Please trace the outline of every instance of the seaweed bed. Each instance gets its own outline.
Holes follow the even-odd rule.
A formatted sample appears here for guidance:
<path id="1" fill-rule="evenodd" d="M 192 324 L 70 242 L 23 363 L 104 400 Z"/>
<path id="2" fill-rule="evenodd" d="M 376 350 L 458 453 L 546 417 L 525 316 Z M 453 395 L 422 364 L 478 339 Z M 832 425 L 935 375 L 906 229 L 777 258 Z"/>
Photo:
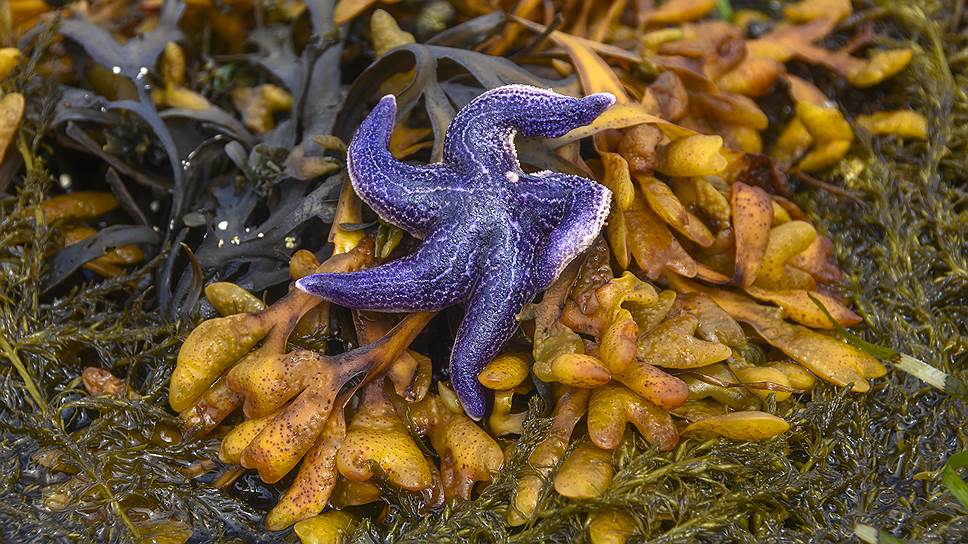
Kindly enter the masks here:
<path id="1" fill-rule="evenodd" d="M 223 491 L 209 486 L 217 471 L 188 479 L 217 461 L 218 439 L 179 443 L 177 418 L 167 409 L 167 384 L 179 343 L 207 311 L 196 307 L 202 285 L 188 263 L 209 271 L 218 267 L 213 251 L 184 233 L 133 227 L 98 239 L 104 244 L 164 242 L 164 249 L 144 266 L 119 277 L 81 284 L 71 275 L 86 258 L 82 251 L 101 251 L 96 243 L 49 258 L 64 233 L 33 220 L 29 212 L 57 185 L 50 171 L 99 167 L 101 159 L 74 148 L 50 155 L 77 126 L 66 121 L 55 91 L 41 79 L 23 75 L 14 83 L 28 98 L 28 115 L 20 145 L 28 174 L 15 190 L 9 172 L 0 171 L 0 381 L 0 540 L 14 542 L 61 541 L 181 541 L 193 531 L 191 542 L 296 540 L 292 533 L 266 533 L 260 521 L 280 492 L 247 474 Z M 581 536 L 588 512 L 607 507 L 624 508 L 636 518 L 640 540 L 650 542 L 839 542 L 852 540 L 856 523 L 869 524 L 910 542 L 963 542 L 968 540 L 968 514 L 941 482 L 940 471 L 950 454 L 968 449 L 965 402 L 894 370 L 858 397 L 824 384 L 782 416 L 792 423 L 789 433 L 763 443 L 685 441 L 674 451 L 625 454 L 609 490 L 597 500 L 576 502 L 554 496 L 543 502 L 533 524 L 511 532 L 503 518 L 526 455 L 519 453 L 498 480 L 478 498 L 425 516 L 415 498 L 399 493 L 380 524 L 363 522 L 351 542 L 460 542 L 477 539 L 508 542 L 568 542 Z M 931 129 L 929 142 L 861 141 L 827 178 L 862 198 L 863 204 L 823 190 L 799 187 L 794 197 L 835 240 L 851 300 L 866 320 L 863 337 L 920 359 L 963 380 L 968 378 L 968 31 L 962 12 L 944 2 L 918 1 L 881 6 L 890 15 L 878 23 L 882 35 L 916 48 L 909 70 L 874 91 L 853 90 L 828 79 L 826 86 L 850 114 L 864 113 L 873 104 L 910 107 L 927 115 Z M 241 259 L 280 248 L 289 232 L 307 217 L 329 215 L 339 186 L 329 181 L 315 190 L 327 194 L 327 209 L 296 209 L 306 185 L 279 185 L 258 157 L 232 157 L 259 186 L 246 196 L 224 195 L 218 213 L 264 215 L 267 237 L 240 243 L 234 256 Z M 141 394 L 132 399 L 88 396 L 81 385 L 80 371 L 93 363 L 110 369 Z M 270 266 L 256 259 L 234 279 L 257 291 L 286 281 L 284 258 Z M 188 211 L 211 150 L 199 146 L 196 166 L 184 169 L 172 207 Z M 530 422 L 520 447 L 523 453 L 541 437 L 541 419 Z M 267 213 L 255 205 L 264 196 L 287 213 Z M 120 123 L 115 128 L 118 145 L 135 140 Z M 108 181 L 81 179 L 85 189 L 104 189 Z M 324 229 L 309 220 L 304 242 Z M 314 44 L 316 56 L 335 54 L 323 44 Z M 187 240 L 195 251 L 171 251 Z M 34 45 L 50 39 L 41 32 L 34 35 Z M 71 474 L 44 467 L 69 465 Z M 117 45 L 101 43 L 109 56 Z M 128 51 L 135 67 L 140 51 Z M 218 86 L 217 73 L 204 84 Z M 123 106 L 138 112 L 138 101 Z M 324 97 L 313 105 L 327 108 Z"/>

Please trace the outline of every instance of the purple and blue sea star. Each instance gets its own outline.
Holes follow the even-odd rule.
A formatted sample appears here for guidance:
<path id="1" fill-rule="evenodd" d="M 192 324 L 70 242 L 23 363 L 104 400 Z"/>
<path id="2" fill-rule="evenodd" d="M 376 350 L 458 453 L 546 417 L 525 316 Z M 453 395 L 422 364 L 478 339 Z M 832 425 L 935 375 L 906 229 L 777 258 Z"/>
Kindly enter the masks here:
<path id="1" fill-rule="evenodd" d="M 296 282 L 298 288 L 348 308 L 389 312 L 435 311 L 466 301 L 466 314 L 458 330 L 450 361 L 450 378 L 467 415 L 479 421 L 486 413 L 486 398 L 476 375 L 496 355 L 518 326 L 515 317 L 536 295 L 551 284 L 571 260 L 589 246 L 601 230 L 610 208 L 611 192 L 602 185 L 582 177 L 547 171 L 527 174 L 520 167 L 512 140 L 517 132 L 525 136 L 559 137 L 575 128 L 589 124 L 614 102 L 614 96 L 603 92 L 578 99 L 524 85 L 508 85 L 484 93 L 461 109 L 446 132 L 442 162 L 423 166 L 408 165 L 394 158 L 388 148 L 397 110 L 394 96 L 385 96 L 362 123 L 348 148 L 348 173 L 357 194 L 383 219 L 424 240 L 412 255 L 372 268 L 350 273 L 313 274 Z"/>

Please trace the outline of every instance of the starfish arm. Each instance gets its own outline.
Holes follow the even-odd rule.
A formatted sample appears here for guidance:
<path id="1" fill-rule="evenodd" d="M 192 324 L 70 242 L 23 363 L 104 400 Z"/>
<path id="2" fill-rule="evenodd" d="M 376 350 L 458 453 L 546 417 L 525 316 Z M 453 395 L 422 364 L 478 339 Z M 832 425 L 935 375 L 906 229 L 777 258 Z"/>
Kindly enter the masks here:
<path id="1" fill-rule="evenodd" d="M 342 306 L 356 309 L 389 312 L 433 311 L 440 310 L 465 299 L 477 281 L 481 251 L 479 236 L 467 228 L 439 228 L 428 237 L 417 251 L 407 256 L 380 266 L 349 273 L 326 273 L 310 275 L 296 282 L 297 288 Z"/>
<path id="2" fill-rule="evenodd" d="M 581 177 L 552 173 L 541 173 L 541 177 L 551 183 L 571 185 L 570 197 L 564 207 L 560 221 L 549 236 L 548 242 L 539 255 L 537 266 L 537 281 L 539 291 L 548 288 L 570 262 L 583 251 L 589 247 L 600 232 L 610 211 L 611 191 L 598 183 Z"/>
<path id="3" fill-rule="evenodd" d="M 449 168 L 441 164 L 424 166 L 412 166 L 397 160 L 388 149 L 395 120 L 396 104 L 394 95 L 386 95 L 377 105 L 359 127 L 347 151 L 348 172 L 354 190 L 381 218 L 402 228 L 419 238 L 423 238 L 439 217 L 441 208 L 445 201 L 442 197 L 448 187 L 455 183 L 456 174 Z"/>
<path id="4" fill-rule="evenodd" d="M 466 303 L 466 314 L 457 332 L 449 366 L 451 383 L 467 415 L 475 420 L 480 420 L 485 415 L 487 404 L 485 392 L 477 377 L 485 365 L 494 358 L 518 327 L 516 316 L 536 294 L 533 275 L 525 265 L 534 262 L 524 254 L 518 254 L 510 245 L 489 253 L 489 261 L 478 285 Z"/>
<path id="5" fill-rule="evenodd" d="M 549 90 L 525 85 L 507 85 L 483 93 L 460 110 L 447 130 L 444 147 L 444 162 L 468 177 L 479 177 L 494 174 L 504 176 L 508 173 L 520 173 L 513 141 L 516 132 L 526 136 L 558 137 L 575 128 L 589 124 L 614 102 L 614 96 L 608 93 L 600 93 L 581 98 L 568 97 Z"/>

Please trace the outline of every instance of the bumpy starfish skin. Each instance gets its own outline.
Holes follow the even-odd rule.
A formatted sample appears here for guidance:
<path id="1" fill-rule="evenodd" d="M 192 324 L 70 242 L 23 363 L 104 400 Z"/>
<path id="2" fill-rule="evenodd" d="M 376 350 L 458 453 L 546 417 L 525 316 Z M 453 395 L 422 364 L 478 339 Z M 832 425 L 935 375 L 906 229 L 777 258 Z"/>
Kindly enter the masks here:
<path id="1" fill-rule="evenodd" d="M 446 133 L 443 162 L 424 166 L 409 165 L 396 160 L 387 149 L 397 112 L 394 96 L 385 96 L 361 125 L 348 150 L 348 170 L 355 192 L 384 219 L 425 240 L 414 254 L 377 267 L 356 272 L 311 275 L 297 282 L 298 288 L 349 308 L 390 312 L 439 310 L 463 301 L 468 309 L 457 335 L 450 362 L 451 382 L 469 417 L 480 420 L 486 412 L 486 400 L 476 375 L 496 354 L 518 326 L 514 316 L 541 291 L 548 287 L 572 259 L 591 244 L 603 225 L 611 204 L 611 191 L 590 179 L 546 171 L 528 175 L 520 169 L 513 143 L 514 135 L 557 137 L 591 122 L 614 102 L 614 96 L 604 93 L 578 99 L 529 86 L 511 85 L 485 92 L 461 110 Z"/>

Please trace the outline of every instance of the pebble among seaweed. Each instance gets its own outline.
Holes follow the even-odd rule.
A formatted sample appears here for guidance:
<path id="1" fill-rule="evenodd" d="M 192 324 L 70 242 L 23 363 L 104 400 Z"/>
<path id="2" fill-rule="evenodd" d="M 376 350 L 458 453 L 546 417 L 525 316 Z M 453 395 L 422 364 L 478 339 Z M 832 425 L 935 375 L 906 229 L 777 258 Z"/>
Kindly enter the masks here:
<path id="1" fill-rule="evenodd" d="M 860 215 L 827 222 L 847 208 L 883 210 L 886 201 L 857 190 L 866 179 L 889 180 L 881 162 L 931 156 L 947 191 L 964 196 L 964 175 L 943 161 L 932 108 L 949 107 L 968 117 L 968 99 L 898 99 L 930 62 L 949 62 L 944 50 L 906 39 L 904 23 L 926 29 L 912 39 L 938 38 L 940 25 L 922 12 L 834 0 L 766 3 L 707 0 L 541 2 L 318 0 L 276 2 L 79 2 L 59 8 L 27 0 L 10 0 L 0 13 L 0 358 L 6 390 L 0 395 L 1 466 L 12 476 L 0 497 L 0 540 L 113 542 L 348 542 L 591 541 L 723 542 L 889 540 L 888 532 L 939 543 L 968 535 L 968 516 L 958 509 L 958 468 L 943 462 L 965 447 L 962 368 L 922 347 L 945 342 L 892 336 L 868 291 L 889 265 L 862 279 L 850 231 L 873 223 Z M 926 410 L 912 391 L 934 395 L 925 450 L 884 480 L 876 453 L 904 413 Z M 857 333 L 925 358 L 930 391 L 888 369 Z M 880 515 L 865 496 L 885 486 L 903 489 Z M 963 58 L 949 72 L 965 79 Z M 965 29 L 958 11 L 951 33 Z M 964 322 L 944 330 L 966 335 Z"/>

